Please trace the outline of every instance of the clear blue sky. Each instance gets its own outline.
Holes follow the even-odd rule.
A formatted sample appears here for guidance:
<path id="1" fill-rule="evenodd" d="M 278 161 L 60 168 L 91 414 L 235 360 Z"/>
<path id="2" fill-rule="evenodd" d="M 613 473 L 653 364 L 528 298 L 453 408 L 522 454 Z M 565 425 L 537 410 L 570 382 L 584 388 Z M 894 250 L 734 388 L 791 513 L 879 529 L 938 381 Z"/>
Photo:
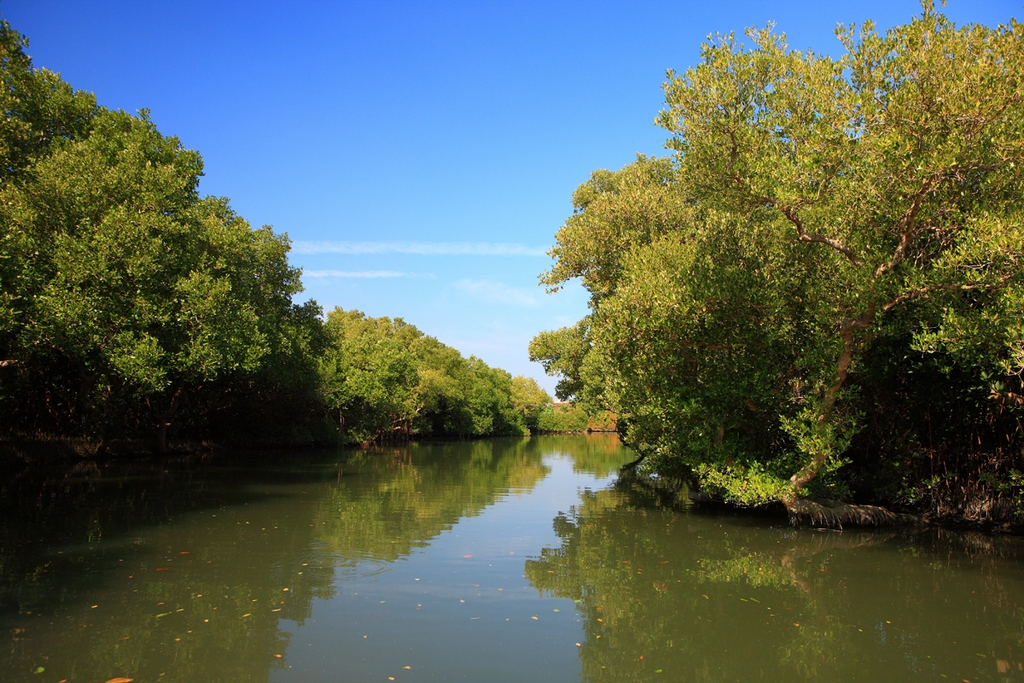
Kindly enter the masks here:
<path id="1" fill-rule="evenodd" d="M 526 345 L 537 332 L 570 324 L 586 313 L 586 294 L 577 285 L 549 296 L 536 284 L 555 232 L 571 211 L 571 192 L 596 168 L 620 168 L 640 153 L 661 154 L 666 134 L 654 126 L 666 68 L 681 71 L 698 61 L 700 44 L 709 33 L 736 31 L 774 21 L 793 47 L 838 54 L 841 49 L 833 34 L 836 24 L 874 19 L 879 28 L 905 23 L 921 9 L 915 0 L 847 2 L 793 1 L 558 2 L 437 1 L 433 2 L 194 2 L 1 0 L 0 15 L 29 38 L 34 65 L 60 72 L 74 87 L 94 92 L 102 105 L 132 111 L 147 107 L 160 130 L 203 154 L 206 174 L 200 191 L 231 198 L 233 207 L 254 225 L 269 224 L 293 239 L 292 263 L 303 268 L 306 292 L 327 310 L 335 306 L 403 318 L 442 341 L 510 372 L 535 376 L 549 391 L 555 383 L 527 358 Z M 950 0 L 944 12 L 958 23 L 998 24 L 1022 15 L 1021 0 Z"/>

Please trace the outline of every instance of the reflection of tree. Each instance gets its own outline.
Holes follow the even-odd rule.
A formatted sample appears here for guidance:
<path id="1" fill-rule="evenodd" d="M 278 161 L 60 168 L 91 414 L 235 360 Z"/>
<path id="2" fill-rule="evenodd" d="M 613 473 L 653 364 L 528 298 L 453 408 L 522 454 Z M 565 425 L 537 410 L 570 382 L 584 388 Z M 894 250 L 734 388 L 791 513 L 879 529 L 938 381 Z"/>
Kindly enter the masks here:
<path id="1" fill-rule="evenodd" d="M 336 486 L 329 489 L 317 505 L 315 520 L 318 542 L 351 563 L 367 558 L 392 561 L 420 546 L 464 517 L 476 515 L 501 495 L 510 491 L 531 489 L 548 473 L 538 450 L 530 447 L 530 439 L 511 438 L 446 444 L 411 445 L 399 448 L 360 452 L 345 462 Z"/>
<path id="2" fill-rule="evenodd" d="M 310 614 L 312 598 L 331 595 L 332 569 L 310 559 L 312 531 L 307 520 L 299 520 L 291 499 L 267 496 L 270 486 L 279 491 L 315 485 L 318 477 L 302 470 L 306 462 L 292 462 L 284 467 L 248 462 L 242 467 L 214 467 L 188 459 L 82 467 L 61 472 L 34 470 L 6 483 L 0 506 L 0 534 L 3 562 L 0 566 L 1 628 L 13 635 L 3 653 L 5 680 L 39 680 L 31 674 L 41 665 L 58 680 L 104 680 L 129 673 L 138 680 L 186 681 L 199 680 L 265 681 L 287 644 L 277 625 L 282 617 L 300 621 Z"/>
<path id="3" fill-rule="evenodd" d="M 119 675 L 154 681 L 266 681 L 272 668 L 287 663 L 287 633 L 281 629 L 281 618 L 300 623 L 311 615 L 313 599 L 332 596 L 335 568 L 369 560 L 384 564 L 402 556 L 465 516 L 475 515 L 506 492 L 531 489 L 546 473 L 538 443 L 519 438 L 431 445 L 315 457 L 307 455 L 274 462 L 173 461 L 95 466 L 57 473 L 32 471 L 5 480 L 0 506 L 0 632 L 12 635 L 0 651 L 3 681 L 40 681 L 32 672 L 42 665 L 49 680 L 107 680 Z"/>
<path id="4" fill-rule="evenodd" d="M 602 478 L 616 471 L 623 465 L 636 457 L 632 451 L 621 445 L 618 434 L 612 433 L 593 433 L 584 435 L 552 435 L 533 439 L 534 445 L 543 448 L 546 453 L 555 452 L 570 456 L 573 460 L 574 471 L 591 474 Z"/>
<path id="5" fill-rule="evenodd" d="M 615 489 L 585 494 L 579 506 L 553 520 L 562 544 L 525 563 L 530 582 L 542 592 L 576 600 L 584 621 L 585 641 L 579 649 L 585 681 L 648 681 L 658 669 L 674 680 L 900 680 L 924 672 L 974 679 L 1013 670 L 1021 660 L 1021 642 L 1016 639 L 1024 609 L 1016 577 L 1019 548 L 1007 540 L 985 549 L 969 536 L 924 532 L 912 535 L 868 533 L 830 533 L 769 527 L 773 520 L 682 512 L 667 507 L 654 491 L 623 480 Z M 963 588 L 965 577 L 985 588 L 973 595 Z"/>

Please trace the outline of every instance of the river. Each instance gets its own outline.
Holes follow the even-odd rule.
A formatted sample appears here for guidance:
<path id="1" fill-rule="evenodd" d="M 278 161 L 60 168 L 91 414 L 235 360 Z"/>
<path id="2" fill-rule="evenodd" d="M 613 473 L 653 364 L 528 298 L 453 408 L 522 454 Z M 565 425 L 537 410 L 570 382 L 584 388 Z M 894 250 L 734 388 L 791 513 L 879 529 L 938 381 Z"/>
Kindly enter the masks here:
<path id="1" fill-rule="evenodd" d="M 1024 681 L 1024 547 L 1020 539 L 933 529 L 890 531 L 793 529 L 783 518 L 695 508 L 637 483 L 617 481 L 617 467 L 634 457 L 610 434 L 419 444 L 368 451 L 301 452 L 271 456 L 188 458 L 33 467 L 7 474 L 0 487 L 0 680 L 15 683 L 104 682 L 120 677 L 142 682 L 547 681 Z"/>

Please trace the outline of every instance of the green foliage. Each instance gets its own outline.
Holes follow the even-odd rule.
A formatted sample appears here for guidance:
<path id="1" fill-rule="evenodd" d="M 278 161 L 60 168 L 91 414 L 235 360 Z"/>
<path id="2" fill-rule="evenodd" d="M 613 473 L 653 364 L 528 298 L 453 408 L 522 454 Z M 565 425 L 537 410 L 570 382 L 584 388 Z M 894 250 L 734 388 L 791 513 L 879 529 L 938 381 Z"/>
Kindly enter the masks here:
<path id="1" fill-rule="evenodd" d="M 289 240 L 266 226 L 255 230 L 221 198 L 200 197 L 201 157 L 158 131 L 144 110 L 135 116 L 97 106 L 92 95 L 76 92 L 54 73 L 34 69 L 24 51 L 26 40 L 0 21 L 0 95 L 6 116 L 0 137 L 0 426 L 7 431 L 54 433 L 105 439 L 156 436 L 156 448 L 164 449 L 169 426 L 179 437 L 282 444 L 336 441 L 339 422 L 343 441 L 366 441 L 417 435 L 473 436 L 524 433 L 526 420 L 536 421 L 539 399 L 525 386 L 513 404 L 513 378 L 473 357 L 468 359 L 403 322 L 335 309 L 323 322 L 316 302 L 295 305 L 292 298 L 302 290 L 299 270 L 288 265 Z"/>
<path id="2" fill-rule="evenodd" d="M 328 313 L 326 325 L 333 342 L 322 363 L 323 389 L 328 407 L 338 413 L 342 428 L 349 440 L 368 441 L 396 430 L 408 431 L 409 416 L 412 411 L 412 388 L 416 382 L 416 357 L 401 338 L 403 321 L 384 318 L 367 318 L 358 311 L 348 312 L 336 309 Z"/>
<path id="3" fill-rule="evenodd" d="M 543 431 L 562 432 L 585 432 L 590 422 L 590 416 L 580 406 L 568 405 L 551 405 L 545 407 L 538 417 L 538 428 Z"/>
<path id="4" fill-rule="evenodd" d="M 550 395 L 538 385 L 534 379 L 519 375 L 512 378 L 511 399 L 514 409 L 523 416 L 524 424 L 531 430 L 537 429 L 540 416 L 552 403 Z"/>
<path id="5" fill-rule="evenodd" d="M 0 93 L 7 118 L 0 134 L 0 389 L 4 428 L 109 437 L 155 434 L 161 449 L 171 419 L 181 415 L 195 437 L 209 434 L 211 412 L 221 412 L 221 423 L 239 422 L 239 407 L 261 403 L 256 394 L 311 378 L 308 359 L 322 344 L 316 304 L 294 305 L 291 298 L 301 290 L 298 271 L 287 264 L 288 240 L 265 227 L 255 231 L 230 209 L 225 199 L 199 197 L 197 189 L 203 166 L 199 155 L 158 132 L 144 111 L 138 117 L 98 107 L 91 94 L 76 92 L 52 72 L 34 69 L 23 50 L 26 41 L 4 22 L 0 24 L 0 68 L 5 86 Z"/>
<path id="6" fill-rule="evenodd" d="M 1019 79 L 1024 62 L 1020 25 L 956 27 L 926 2 L 922 15 L 881 35 L 869 24 L 837 31 L 847 52 L 837 59 L 792 49 L 771 28 L 748 31 L 749 49 L 729 34 L 703 45 L 701 63 L 682 74 L 669 72 L 659 124 L 671 132 L 669 159 L 642 158 L 618 172 L 598 171 L 574 195 L 575 212 L 556 235 L 555 266 L 540 278 L 551 289 L 576 276 L 591 293 L 591 314 L 575 327 L 541 334 L 531 345 L 531 356 L 561 378 L 559 391 L 621 414 L 628 441 L 662 471 L 688 472 L 695 482 L 744 504 L 845 491 L 851 478 L 867 484 L 872 437 L 883 431 L 898 441 L 881 446 L 908 470 L 904 485 L 923 475 L 916 455 L 923 441 L 921 420 L 900 431 L 886 391 L 902 358 L 932 368 L 955 368 L 957 383 L 919 383 L 907 397 L 915 411 L 969 400 L 972 408 L 943 426 L 947 433 L 976 438 L 956 447 L 1000 482 L 1020 454 L 1014 440 L 1021 404 L 1024 358 L 1022 293 L 1024 120 Z M 849 462 L 859 474 L 836 475 Z M 869 497 L 882 492 L 877 483 L 864 490 Z"/>
<path id="7" fill-rule="evenodd" d="M 320 363 L 323 396 L 329 411 L 338 418 L 343 441 L 363 442 L 410 438 L 414 436 L 524 435 L 530 406 L 516 401 L 534 397 L 516 393 L 516 382 L 507 372 L 489 367 L 476 357 L 464 358 L 456 351 L 399 319 L 365 317 L 364 313 L 337 308 L 327 314 L 326 328 L 333 341 Z"/>
<path id="8" fill-rule="evenodd" d="M 582 395 L 590 385 L 583 377 L 583 364 L 588 357 L 591 345 L 589 338 L 589 318 L 585 318 L 572 327 L 551 331 L 540 332 L 529 344 L 529 357 L 531 361 L 541 363 L 548 375 L 560 376 L 556 387 L 556 396 L 561 400 Z"/>
<path id="9" fill-rule="evenodd" d="M 175 138 L 163 137 L 143 113 L 140 117 L 102 110 L 94 117 L 89 137 L 55 145 L 50 154 L 33 165 L 30 181 L 9 183 L 1 192 L 3 220 L 17 244 L 18 273 L 11 291 L 16 332 L 4 354 L 30 366 L 46 356 L 60 357 L 79 375 L 79 423 L 87 433 L 106 434 L 122 425 L 127 410 L 131 419 L 160 431 L 175 413 L 181 394 L 231 373 L 254 373 L 274 346 L 287 318 L 293 315 L 291 296 L 300 291 L 299 271 L 287 265 L 288 241 L 266 227 L 255 231 L 229 208 L 225 199 L 199 199 L 196 190 L 202 166 L 198 154 L 183 149 Z"/>

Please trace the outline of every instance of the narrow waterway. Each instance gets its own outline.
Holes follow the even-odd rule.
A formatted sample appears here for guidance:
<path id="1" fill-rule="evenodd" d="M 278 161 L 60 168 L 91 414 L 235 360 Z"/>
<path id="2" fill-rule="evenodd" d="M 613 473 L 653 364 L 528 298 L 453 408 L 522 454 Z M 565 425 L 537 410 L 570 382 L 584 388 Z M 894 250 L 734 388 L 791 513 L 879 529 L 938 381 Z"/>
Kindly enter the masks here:
<path id="1" fill-rule="evenodd" d="M 616 478 L 617 467 L 633 457 L 611 434 L 412 445 L 400 448 L 243 458 L 182 459 L 27 470 L 10 474 L 0 488 L 0 681 L 98 682 L 120 677 L 142 682 L 472 681 L 989 681 L 1024 680 L 1024 546 L 1019 539 L 938 531 L 841 533 L 790 528 L 785 520 L 696 509 Z"/>

